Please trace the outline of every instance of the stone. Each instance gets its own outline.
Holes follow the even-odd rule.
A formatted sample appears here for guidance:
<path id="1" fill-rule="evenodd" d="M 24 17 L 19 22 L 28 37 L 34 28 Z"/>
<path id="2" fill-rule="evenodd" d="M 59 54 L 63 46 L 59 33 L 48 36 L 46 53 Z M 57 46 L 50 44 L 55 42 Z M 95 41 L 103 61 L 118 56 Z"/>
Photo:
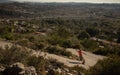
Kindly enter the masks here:
<path id="1" fill-rule="evenodd" d="M 4 70 L 2 71 L 2 75 L 37 75 L 36 70 L 33 66 L 29 67 L 25 67 L 23 64 L 18 62 L 19 63 L 15 63 L 11 65 Z"/>
<path id="2" fill-rule="evenodd" d="M 8 66 L 3 72 L 3 75 L 23 75 L 25 73 L 24 69 L 25 69 L 24 65 L 21 63 L 16 63 L 12 64 L 9 68 Z"/>

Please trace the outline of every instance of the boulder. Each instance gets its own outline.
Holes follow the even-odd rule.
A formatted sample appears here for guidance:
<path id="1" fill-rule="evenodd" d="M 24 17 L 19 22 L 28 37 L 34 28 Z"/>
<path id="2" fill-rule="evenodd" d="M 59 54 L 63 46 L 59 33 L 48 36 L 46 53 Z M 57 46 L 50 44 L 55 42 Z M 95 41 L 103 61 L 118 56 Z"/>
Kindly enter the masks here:
<path id="1" fill-rule="evenodd" d="M 34 67 L 26 67 L 21 63 L 17 62 L 19 63 L 15 63 L 11 65 L 11 66 L 6 68 L 2 73 L 2 75 L 37 75 L 36 71 Z"/>
<path id="2" fill-rule="evenodd" d="M 5 69 L 4 67 L 0 65 L 0 75 L 2 75 L 2 71 L 6 70 Z"/>
<path id="3" fill-rule="evenodd" d="M 3 75 L 23 75 L 25 72 L 24 68 L 25 70 L 25 68 L 23 64 L 21 63 L 16 63 L 12 64 L 9 68 L 8 66 L 3 72 Z"/>
<path id="4" fill-rule="evenodd" d="M 6 68 L 0 65 L 0 72 L 4 71 L 5 69 Z"/>
<path id="5" fill-rule="evenodd" d="M 33 66 L 29 67 L 26 67 L 25 70 L 25 74 L 23 75 L 37 75 L 36 70 Z"/>

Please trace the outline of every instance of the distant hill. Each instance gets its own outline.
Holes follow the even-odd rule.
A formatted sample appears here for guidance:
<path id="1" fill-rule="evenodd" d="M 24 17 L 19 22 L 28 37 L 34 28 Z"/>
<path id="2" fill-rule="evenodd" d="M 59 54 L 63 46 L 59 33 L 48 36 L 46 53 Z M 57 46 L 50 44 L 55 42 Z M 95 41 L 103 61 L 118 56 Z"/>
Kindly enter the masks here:
<path id="1" fill-rule="evenodd" d="M 116 15 L 116 18 L 120 18 L 120 4 L 97 4 L 81 3 L 20 3 L 15 2 L 11 3 L 0 3 L 0 17 L 7 17 L 5 16 L 13 18 L 17 17 L 21 18 L 19 17 L 27 17 L 32 18 L 36 17 L 40 18 L 38 17 L 47 18 L 45 17 L 50 18 L 54 18 L 58 17 L 67 18 L 71 17 L 72 18 L 93 18 L 93 17 L 95 18 L 100 17 L 98 18 L 103 17 L 114 18 Z"/>

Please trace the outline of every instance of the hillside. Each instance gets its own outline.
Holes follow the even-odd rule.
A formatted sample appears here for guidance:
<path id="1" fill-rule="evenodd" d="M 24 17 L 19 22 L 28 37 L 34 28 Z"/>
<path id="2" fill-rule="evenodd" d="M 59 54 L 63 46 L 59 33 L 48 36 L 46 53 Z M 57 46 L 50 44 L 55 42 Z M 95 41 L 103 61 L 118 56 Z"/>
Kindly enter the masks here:
<path id="1" fill-rule="evenodd" d="M 9 2 L 5 3 L 0 3 L 0 75 L 120 75 L 120 19 L 120 4 L 109 4 L 75 3 L 36 3 L 26 2 L 22 3 L 16 2 Z M 79 56 L 78 53 L 78 49 L 79 51 Z"/>
<path id="2" fill-rule="evenodd" d="M 22 15 L 22 17 L 35 18 L 58 18 L 56 17 L 65 18 L 70 18 L 68 17 L 75 18 L 120 18 L 119 16 L 120 10 L 119 12 L 120 8 L 120 5 L 118 4 L 97 4 L 81 3 L 20 3 L 15 2 L 11 3 L 8 3 L 0 4 L 0 13 L 4 15 L 2 15 L 0 16 L 6 17 L 5 15 L 6 14 L 7 16 L 8 17 L 13 17 L 11 18 L 19 17 L 19 19 Z M 4 14 L 2 13 L 6 13 L 5 14 Z M 118 16 L 116 17 L 113 16 Z"/>

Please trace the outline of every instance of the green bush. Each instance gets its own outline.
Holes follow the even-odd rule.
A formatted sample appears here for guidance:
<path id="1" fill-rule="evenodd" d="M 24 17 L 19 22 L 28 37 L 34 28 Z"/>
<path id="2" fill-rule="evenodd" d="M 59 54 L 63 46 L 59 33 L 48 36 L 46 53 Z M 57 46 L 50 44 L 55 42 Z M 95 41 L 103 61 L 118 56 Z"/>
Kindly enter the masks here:
<path id="1" fill-rule="evenodd" d="M 82 39 L 81 45 L 82 43 L 83 47 L 87 49 L 92 51 L 100 46 L 99 45 L 97 42 L 96 42 L 92 40 L 88 39 L 84 39 L 83 41 Z"/>
<path id="2" fill-rule="evenodd" d="M 2 37 L 5 38 L 7 40 L 14 40 L 14 38 L 13 34 L 7 33 L 9 34 L 6 34 Z"/>
<path id="3" fill-rule="evenodd" d="M 34 49 L 36 48 L 35 44 L 31 42 L 26 39 L 20 39 L 22 40 L 18 40 L 16 43 L 24 47 L 26 47 Z"/>
<path id="4" fill-rule="evenodd" d="M 120 49 L 119 51 L 120 47 L 115 46 L 113 47 L 112 47 L 108 45 L 103 48 L 98 48 L 93 51 L 94 54 L 102 55 L 106 55 L 104 56 L 109 55 L 114 55 L 112 54 L 120 56 Z"/>
<path id="5" fill-rule="evenodd" d="M 105 48 L 99 48 L 93 51 L 94 54 L 103 55 L 113 54 L 114 52 L 114 50 L 112 50 Z"/>
<path id="6" fill-rule="evenodd" d="M 91 38 L 90 37 L 90 36 L 86 31 L 82 31 L 77 37 L 79 39 Z"/>
<path id="7" fill-rule="evenodd" d="M 86 28 L 86 32 L 89 33 L 91 37 L 95 36 L 99 34 L 99 29 L 95 28 Z"/>
<path id="8" fill-rule="evenodd" d="M 69 71 L 76 71 L 77 73 L 77 75 L 81 75 L 85 70 L 86 72 L 85 68 L 77 66 L 72 67 L 68 68 L 71 70 Z"/>
<path id="9" fill-rule="evenodd" d="M 32 36 L 31 35 L 28 39 L 30 42 L 34 42 L 35 40 L 36 39 Z"/>
<path id="10" fill-rule="evenodd" d="M 71 36 L 70 31 L 66 28 L 62 26 L 61 26 L 57 28 L 57 30 L 52 33 L 52 34 L 61 38 L 67 38 Z"/>
<path id="11" fill-rule="evenodd" d="M 6 66 L 10 65 L 16 62 L 20 62 L 25 63 L 27 58 L 28 56 L 29 58 L 29 52 L 25 49 L 24 48 L 22 49 L 15 46 L 12 46 L 10 49 L 7 45 L 5 49 L 0 48 L 0 63 Z"/>
<path id="12" fill-rule="evenodd" d="M 48 66 L 47 60 L 46 60 L 42 57 L 40 57 L 32 56 L 28 58 L 27 61 L 27 65 L 30 66 L 34 66 L 36 69 L 38 75 L 42 75 L 46 74 L 45 73 L 45 67 Z M 47 64 L 47 65 L 46 66 L 46 64 Z M 43 73 L 44 73 L 44 74 L 43 74 Z"/>
<path id="13" fill-rule="evenodd" d="M 60 47 L 54 46 L 50 46 L 46 48 L 47 52 L 54 54 L 60 55 L 67 56 L 67 57 L 72 56 L 72 53 L 67 51 L 64 49 Z"/>
<path id="14" fill-rule="evenodd" d="M 53 45 L 61 44 L 62 41 L 59 37 L 55 36 L 50 36 L 52 37 L 48 38 L 47 42 L 48 40 L 48 44 L 49 42 L 52 46 Z"/>
<path id="15" fill-rule="evenodd" d="M 56 44 L 62 45 L 63 43 L 63 41 L 64 43 L 66 39 L 67 40 L 71 35 L 69 31 L 65 28 L 60 26 L 60 27 L 55 30 L 51 33 L 50 33 L 49 37 L 48 42 L 53 45 L 58 45 Z"/>
<path id="16" fill-rule="evenodd" d="M 90 68 L 85 74 L 86 75 L 120 75 L 120 57 L 116 56 L 111 56 L 113 57 L 110 57 L 106 59 L 99 61 L 95 66 Z"/>
<path id="17" fill-rule="evenodd" d="M 46 45 L 44 42 L 40 42 L 35 44 L 36 48 L 36 49 L 40 50 L 38 49 L 44 49 Z"/>
<path id="18" fill-rule="evenodd" d="M 74 45 L 73 44 L 71 40 L 64 40 L 61 45 L 61 46 L 66 48 L 70 48 Z"/>

